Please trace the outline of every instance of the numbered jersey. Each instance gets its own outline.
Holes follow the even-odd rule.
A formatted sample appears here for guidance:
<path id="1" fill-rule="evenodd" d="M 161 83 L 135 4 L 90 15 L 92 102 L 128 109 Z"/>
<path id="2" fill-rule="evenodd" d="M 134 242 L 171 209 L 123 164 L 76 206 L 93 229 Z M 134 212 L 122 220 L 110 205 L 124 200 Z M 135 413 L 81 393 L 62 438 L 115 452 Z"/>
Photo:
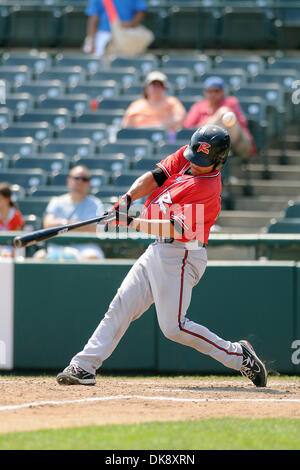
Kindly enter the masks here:
<path id="1" fill-rule="evenodd" d="M 182 236 L 177 239 L 184 242 L 195 239 L 207 244 L 210 230 L 217 218 L 221 207 L 221 175 L 220 170 L 198 176 L 194 176 L 188 173 L 190 162 L 185 159 L 183 155 L 186 145 L 171 155 L 157 164 L 157 165 L 165 174 L 167 178 L 163 185 L 156 189 L 147 199 L 144 205 L 142 215 L 145 218 L 154 220 L 161 219 L 165 219 L 173 221 L 176 228 L 180 227 L 182 231 Z"/>

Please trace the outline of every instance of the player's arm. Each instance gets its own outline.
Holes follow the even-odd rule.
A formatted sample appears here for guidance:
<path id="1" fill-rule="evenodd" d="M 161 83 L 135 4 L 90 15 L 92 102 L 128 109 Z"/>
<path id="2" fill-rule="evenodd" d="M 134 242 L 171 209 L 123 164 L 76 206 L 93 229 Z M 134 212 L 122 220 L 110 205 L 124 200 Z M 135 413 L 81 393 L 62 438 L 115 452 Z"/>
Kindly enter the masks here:
<path id="1" fill-rule="evenodd" d="M 134 228 L 139 231 L 152 235 L 167 238 L 172 238 L 177 239 L 182 237 L 182 231 L 181 233 L 176 230 L 174 224 L 171 220 L 151 220 L 140 218 L 134 218 L 130 224 L 130 227 Z"/>
<path id="2" fill-rule="evenodd" d="M 132 202 L 136 200 L 144 197 L 147 196 L 153 192 L 158 186 L 158 184 L 151 171 L 149 171 L 137 178 L 127 192 L 127 193 L 130 197 Z"/>

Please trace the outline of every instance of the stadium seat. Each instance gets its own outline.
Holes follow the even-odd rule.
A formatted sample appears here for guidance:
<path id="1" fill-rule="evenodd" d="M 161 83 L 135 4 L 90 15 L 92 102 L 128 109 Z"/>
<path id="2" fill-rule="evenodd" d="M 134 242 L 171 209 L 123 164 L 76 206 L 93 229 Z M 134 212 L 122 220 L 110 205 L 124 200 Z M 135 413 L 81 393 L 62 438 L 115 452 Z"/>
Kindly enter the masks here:
<path id="1" fill-rule="evenodd" d="M 129 139 L 118 139 L 118 141 L 113 143 L 104 143 L 99 146 L 100 157 L 106 154 L 120 153 L 120 151 L 125 154 L 129 158 L 141 157 L 139 158 L 147 157 L 151 157 L 154 152 L 154 147 L 153 143 L 145 139 L 139 139 L 141 140 L 133 139 L 132 141 Z"/>
<path id="2" fill-rule="evenodd" d="M 0 172 L 0 180 L 5 181 L 12 184 L 17 184 L 22 187 L 26 189 L 34 186 L 37 187 L 41 185 L 47 185 L 47 174 L 43 170 L 39 169 L 11 169 L 3 170 L 3 168 Z"/>
<path id="3" fill-rule="evenodd" d="M 192 129 L 184 129 L 184 128 L 177 131 L 176 136 L 176 141 L 184 141 L 188 144 L 191 138 L 191 137 L 196 130 L 196 128 Z"/>
<path id="4" fill-rule="evenodd" d="M 46 52 L 39 52 L 35 50 L 30 50 L 32 51 L 22 53 L 16 52 L 5 52 L 2 56 L 2 62 L 4 66 L 26 66 L 34 73 L 39 73 L 46 69 L 47 67 L 51 65 L 51 59 L 50 55 Z"/>
<path id="5" fill-rule="evenodd" d="M 29 93 L 13 93 L 11 94 L 7 94 L 6 97 L 6 104 L 5 102 L 6 107 L 13 111 L 14 113 L 19 114 L 23 114 L 33 109 L 34 105 L 34 101 L 32 97 Z"/>
<path id="6" fill-rule="evenodd" d="M 146 139 L 157 145 L 159 142 L 168 140 L 168 133 L 164 129 L 152 128 L 153 129 L 148 128 L 144 129 L 136 128 L 123 128 L 118 131 L 116 135 L 117 139 Z"/>
<path id="7" fill-rule="evenodd" d="M 12 34 L 11 19 L 12 8 L 8 5 L 0 5 L 0 43 L 1 47 L 6 46 Z"/>
<path id="8" fill-rule="evenodd" d="M 80 123 L 73 123 L 68 125 L 58 132 L 58 138 L 90 138 L 93 142 L 97 143 L 107 139 L 108 135 L 107 126 L 102 124 Z"/>
<path id="9" fill-rule="evenodd" d="M 138 159 L 133 161 L 133 170 L 140 172 L 144 172 L 153 170 L 154 168 L 155 170 L 156 164 L 161 160 L 158 158 L 141 158 L 143 159 Z"/>
<path id="10" fill-rule="evenodd" d="M 109 174 L 103 170 L 91 170 L 90 173 L 91 176 L 90 183 L 91 188 L 99 188 L 101 187 L 109 184 Z M 54 171 L 50 176 L 50 184 L 56 186 L 61 186 L 65 184 L 67 179 L 69 175 L 69 172 L 62 172 Z"/>
<path id="11" fill-rule="evenodd" d="M 46 109 L 48 110 L 40 109 L 35 109 L 22 115 L 18 117 L 18 122 L 26 123 L 43 122 L 47 122 L 56 129 L 59 129 L 65 126 L 71 122 L 71 113 L 67 109 L 61 108 L 54 109 Z"/>
<path id="12" fill-rule="evenodd" d="M 284 70 L 289 69 L 296 70 L 300 73 L 300 58 L 297 56 L 285 56 L 281 57 L 271 56 L 267 58 L 267 68 L 270 69 L 282 69 Z"/>
<path id="13" fill-rule="evenodd" d="M 14 113 L 13 112 L 13 111 L 5 107 L 0 107 L 0 130 L 3 128 L 7 127 L 13 120 Z"/>
<path id="14" fill-rule="evenodd" d="M 141 97 L 140 93 L 139 95 L 124 95 L 119 97 L 113 98 L 102 98 L 99 100 L 98 107 L 99 110 L 121 110 L 126 111 L 130 104 L 137 99 L 141 98 Z"/>
<path id="15" fill-rule="evenodd" d="M 255 6 L 252 2 L 243 5 L 243 0 L 231 5 L 229 1 L 222 14 L 220 41 L 222 48 L 237 48 L 237 44 L 240 49 L 260 49 L 277 46 L 277 39 L 276 30 L 274 24 L 274 18 L 270 16 L 268 9 L 263 8 L 259 5 Z"/>
<path id="16" fill-rule="evenodd" d="M 284 217 L 287 218 L 299 218 L 300 220 L 300 202 L 293 202 L 286 207 Z"/>
<path id="17" fill-rule="evenodd" d="M 0 77 L 8 83 L 12 85 L 18 85 L 26 82 L 32 80 L 33 76 L 33 74 L 31 70 L 26 66 L 5 66 L 1 65 L 0 68 Z"/>
<path id="18" fill-rule="evenodd" d="M 8 156 L 7 156 L 2 152 L 0 152 L 0 169 L 7 169 L 9 165 L 9 163 L 10 161 Z"/>
<path id="19" fill-rule="evenodd" d="M 66 87 L 62 81 L 56 80 L 48 80 L 50 81 L 44 80 L 38 80 L 22 84 L 18 85 L 20 86 L 15 86 L 14 90 L 19 93 L 29 93 L 35 100 L 39 99 L 44 96 L 51 98 L 56 98 L 56 97 L 64 95 L 66 91 Z"/>
<path id="20" fill-rule="evenodd" d="M 106 154 L 101 156 L 97 155 L 91 158 L 89 157 L 83 157 L 75 156 L 71 162 L 72 166 L 80 165 L 84 165 L 90 170 L 103 170 L 109 174 L 113 174 L 117 172 L 122 172 L 129 169 L 129 163 L 128 159 L 125 154 L 121 153 L 117 154 Z"/>
<path id="21" fill-rule="evenodd" d="M 65 194 L 69 192 L 69 190 L 65 182 L 64 185 L 60 186 L 45 185 L 36 187 L 33 187 L 28 190 L 28 197 L 41 198 L 48 198 L 58 196 Z"/>
<path id="22" fill-rule="evenodd" d="M 40 142 L 53 136 L 53 130 L 51 126 L 46 122 L 42 122 L 38 123 L 14 123 L 10 125 L 2 131 L 2 136 L 10 138 L 17 137 L 31 137 L 37 141 Z"/>
<path id="23" fill-rule="evenodd" d="M 120 125 L 124 115 L 124 110 L 120 110 L 100 109 L 102 110 L 90 111 L 84 112 L 83 114 L 74 117 L 75 121 L 79 123 L 102 124 L 116 126 Z"/>
<path id="24" fill-rule="evenodd" d="M 69 165 L 69 161 L 65 158 L 64 154 L 57 153 L 57 155 L 53 154 L 51 157 L 43 155 L 39 155 L 27 157 L 21 157 L 20 155 L 16 155 L 11 159 L 12 168 L 19 169 L 30 169 L 39 168 L 48 173 L 55 171 L 68 171 Z"/>
<path id="25" fill-rule="evenodd" d="M 50 199 L 49 197 L 42 198 L 34 197 L 28 197 L 24 199 L 18 199 L 17 203 L 18 205 L 19 210 L 21 211 L 22 215 L 26 215 L 33 214 L 37 217 L 41 219 L 43 218 L 45 211 Z"/>
<path id="26" fill-rule="evenodd" d="M 119 175 L 114 177 L 113 182 L 114 186 L 119 187 L 125 187 L 129 188 L 132 184 L 143 172 L 142 170 L 132 170 L 127 172 L 123 172 Z"/>
<path id="27" fill-rule="evenodd" d="M 37 149 L 37 144 L 32 137 L 18 138 L 8 138 L 0 137 L 0 145 L 1 151 L 3 151 L 6 155 L 10 157 L 16 154 L 21 154 L 19 155 L 26 156 L 31 155 L 36 153 Z"/>
<path id="28" fill-rule="evenodd" d="M 87 55 L 83 53 L 79 53 L 59 52 L 54 58 L 54 67 L 81 67 L 86 73 L 91 74 L 101 70 L 105 67 L 105 63 L 101 58 L 97 58 L 92 55 Z"/>
<path id="29" fill-rule="evenodd" d="M 218 44 L 218 32 L 219 22 L 221 15 L 219 9 L 207 7 L 208 8 L 199 8 L 200 6 L 199 2 L 194 2 L 178 1 L 170 7 L 168 19 L 169 23 L 168 47 L 176 48 L 185 48 L 201 50 L 204 48 L 216 47 Z M 210 4 L 209 6 L 214 6 Z"/>
<path id="30" fill-rule="evenodd" d="M 164 72 L 168 78 L 168 82 L 173 86 L 175 90 L 179 90 L 187 86 L 192 84 L 193 80 L 193 75 L 189 69 L 188 67 L 180 68 L 175 67 L 171 69 L 171 67 L 166 70 L 164 70 Z"/>
<path id="31" fill-rule="evenodd" d="M 256 76 L 252 78 L 251 83 L 278 83 L 286 90 L 292 91 L 292 85 L 294 81 L 300 79 L 300 70 L 298 71 L 294 69 L 284 69 L 272 67 L 272 68 L 256 75 Z"/>
<path id="32" fill-rule="evenodd" d="M 178 142 L 174 143 L 161 143 L 157 148 L 157 158 L 161 160 L 172 154 L 177 151 L 179 147 L 180 149 L 181 144 L 178 139 Z M 187 142 L 185 140 L 183 143 L 182 141 L 182 146 L 187 144 Z"/>
<path id="33" fill-rule="evenodd" d="M 46 141 L 42 143 L 41 153 L 48 153 L 63 152 L 68 158 L 72 158 L 76 155 L 85 156 L 85 157 L 94 155 L 95 149 L 95 143 L 91 139 L 83 138 L 77 138 L 79 139 L 71 138 L 53 138 Z"/>
<path id="34" fill-rule="evenodd" d="M 269 225 L 267 229 L 267 233 L 300 233 L 300 218 L 288 218 L 284 219 L 275 221 Z"/>
<path id="35" fill-rule="evenodd" d="M 203 84 L 205 80 L 209 77 L 214 76 L 218 76 L 222 78 L 229 91 L 235 90 L 241 87 L 246 85 L 248 81 L 247 78 L 247 72 L 241 68 L 224 69 L 219 68 L 219 69 L 213 71 L 207 72 L 200 76 L 195 77 L 196 82 Z"/>
<path id="36" fill-rule="evenodd" d="M 38 109 L 54 109 L 59 107 L 64 108 L 73 113 L 81 113 L 89 108 L 89 97 L 84 94 L 73 94 L 69 95 L 64 95 L 60 97 L 55 98 L 42 96 L 38 102 Z"/>
<path id="37" fill-rule="evenodd" d="M 158 69 L 160 65 L 158 58 L 154 55 L 146 54 L 139 57 L 131 57 L 117 56 L 113 58 L 110 62 L 110 68 L 114 68 L 133 67 L 144 74 L 148 73 L 153 70 Z"/>
<path id="38" fill-rule="evenodd" d="M 183 56 L 171 55 L 166 55 L 162 57 L 161 70 L 168 76 L 168 69 L 183 68 L 187 68 L 192 71 L 193 75 L 200 75 L 211 70 L 212 66 L 212 61 L 210 57 L 206 55 L 191 55 L 187 56 L 181 55 Z"/>
<path id="39" fill-rule="evenodd" d="M 61 81 L 69 86 L 74 86 L 80 82 L 86 80 L 86 72 L 80 67 L 57 67 L 59 66 L 47 69 L 40 73 L 35 77 L 39 80 L 59 80 Z"/>
<path id="40" fill-rule="evenodd" d="M 96 191 L 92 191 L 92 194 L 96 197 L 101 199 L 102 198 L 109 198 L 113 197 L 117 198 L 117 200 L 128 190 L 128 186 L 120 187 L 121 186 L 111 185 L 107 185 L 109 186 L 102 187 Z"/>
<path id="41" fill-rule="evenodd" d="M 195 102 L 199 100 L 205 99 L 204 98 L 204 90 L 202 84 L 199 83 L 199 85 L 190 85 L 178 90 L 177 94 L 179 98 L 180 99 L 184 99 L 184 97 L 194 97 Z"/>
<path id="42" fill-rule="evenodd" d="M 84 94 L 91 98 L 111 98 L 116 97 L 120 95 L 120 88 L 118 84 L 113 80 L 101 81 L 95 81 L 91 80 L 86 82 L 77 84 L 78 85 L 67 88 L 70 94 Z"/>
<path id="43" fill-rule="evenodd" d="M 234 69 L 238 68 L 246 71 L 249 77 L 255 76 L 259 73 L 263 72 L 266 66 L 264 59 L 260 56 L 256 55 L 250 56 L 244 56 L 238 55 L 240 56 L 219 56 L 215 57 L 213 65 L 214 65 L 215 72 L 213 73 L 217 74 L 218 69 L 224 69 L 228 68 L 230 69 Z"/>
<path id="44" fill-rule="evenodd" d="M 103 69 L 94 73 L 89 73 L 88 78 L 93 81 L 98 80 L 102 81 L 113 80 L 117 82 L 122 87 L 130 86 L 131 85 L 140 83 L 140 73 L 133 67 L 122 67 L 118 68 L 114 67 L 107 70 Z"/>

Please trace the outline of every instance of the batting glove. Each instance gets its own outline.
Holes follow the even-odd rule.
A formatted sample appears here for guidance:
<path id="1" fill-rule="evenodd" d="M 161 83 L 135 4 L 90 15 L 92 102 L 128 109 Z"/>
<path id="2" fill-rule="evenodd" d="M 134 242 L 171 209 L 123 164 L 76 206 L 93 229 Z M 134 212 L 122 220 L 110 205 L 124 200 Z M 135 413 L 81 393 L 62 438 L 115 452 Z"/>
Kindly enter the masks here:
<path id="1" fill-rule="evenodd" d="M 119 211 L 118 212 L 114 211 L 113 212 L 109 212 L 107 216 L 104 220 L 105 228 L 104 226 L 104 231 L 108 231 L 108 226 L 116 227 L 120 226 L 124 226 L 128 227 L 132 222 L 134 217 L 130 217 L 127 212 Z"/>
<path id="2" fill-rule="evenodd" d="M 130 195 L 126 193 L 126 194 L 123 195 L 117 203 L 115 203 L 111 210 L 111 211 L 120 212 L 118 211 L 128 212 L 130 206 L 132 201 Z"/>

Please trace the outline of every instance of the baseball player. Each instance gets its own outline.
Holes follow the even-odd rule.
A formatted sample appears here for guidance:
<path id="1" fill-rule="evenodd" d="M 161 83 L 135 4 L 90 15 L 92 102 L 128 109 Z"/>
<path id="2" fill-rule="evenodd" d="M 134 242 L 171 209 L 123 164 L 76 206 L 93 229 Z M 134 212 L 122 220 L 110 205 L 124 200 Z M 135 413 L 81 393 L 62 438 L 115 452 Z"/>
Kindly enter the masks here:
<path id="1" fill-rule="evenodd" d="M 207 354 L 229 368 L 238 370 L 258 387 L 266 387 L 267 375 L 265 367 L 249 343 L 244 340 L 233 342 L 223 339 L 205 327 L 188 319 L 186 315 L 191 300 L 192 290 L 204 274 L 207 263 L 206 247 L 211 226 L 215 223 L 221 207 L 221 169 L 226 161 L 230 147 L 230 138 L 227 131 L 215 125 L 207 125 L 198 129 L 192 136 L 189 145 L 185 145 L 159 163 L 153 171 L 147 172 L 138 178 L 126 193 L 108 214 L 105 222 L 107 226 L 125 225 L 158 237 L 134 264 L 120 286 L 104 317 L 83 349 L 71 359 L 70 365 L 57 375 L 58 384 L 70 385 L 74 384 L 93 385 L 96 381 L 96 372 L 106 358 L 110 356 L 131 323 L 142 315 L 154 302 L 160 328 L 165 336 L 171 340 L 194 348 L 203 354 Z M 133 218 L 128 215 L 128 209 L 132 201 L 148 196 L 143 207 L 141 217 Z"/>

